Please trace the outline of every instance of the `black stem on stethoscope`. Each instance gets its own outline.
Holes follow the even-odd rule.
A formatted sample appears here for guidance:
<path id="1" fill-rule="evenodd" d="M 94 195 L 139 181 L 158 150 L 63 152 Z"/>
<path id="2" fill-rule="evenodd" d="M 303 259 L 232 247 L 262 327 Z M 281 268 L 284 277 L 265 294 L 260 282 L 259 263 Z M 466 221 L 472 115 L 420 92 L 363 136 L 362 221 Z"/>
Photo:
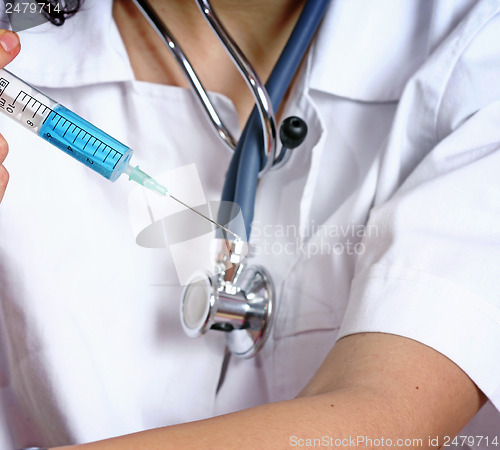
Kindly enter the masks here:
<path id="1" fill-rule="evenodd" d="M 283 121 L 281 125 L 279 134 L 282 148 L 273 165 L 277 167 L 284 159 L 287 152 L 296 148 L 302 144 L 306 137 L 308 130 L 306 122 L 302 119 L 296 116 L 290 116 Z"/>
<path id="2" fill-rule="evenodd" d="M 284 120 L 280 128 L 280 139 L 283 146 L 288 149 L 293 149 L 297 147 L 303 143 L 307 134 L 308 129 L 307 125 L 304 120 L 298 117 L 294 116 L 290 116 Z"/>

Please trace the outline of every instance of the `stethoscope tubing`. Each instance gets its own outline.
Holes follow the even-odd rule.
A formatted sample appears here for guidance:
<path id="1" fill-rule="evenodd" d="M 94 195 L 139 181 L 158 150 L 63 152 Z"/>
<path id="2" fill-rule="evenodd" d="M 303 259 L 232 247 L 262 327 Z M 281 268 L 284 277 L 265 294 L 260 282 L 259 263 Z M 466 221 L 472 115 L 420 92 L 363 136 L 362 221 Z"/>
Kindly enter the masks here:
<path id="1" fill-rule="evenodd" d="M 263 151 L 264 147 L 261 125 L 257 107 L 254 108 L 246 124 L 238 143 L 228 169 L 222 193 L 222 201 L 236 203 L 241 211 L 248 240 L 250 236 L 253 219 L 256 194 L 260 170 L 265 166 L 266 156 Z M 277 111 L 286 92 L 312 40 L 328 6 L 330 0 L 308 0 L 291 35 L 272 72 L 266 85 L 274 110 Z"/>

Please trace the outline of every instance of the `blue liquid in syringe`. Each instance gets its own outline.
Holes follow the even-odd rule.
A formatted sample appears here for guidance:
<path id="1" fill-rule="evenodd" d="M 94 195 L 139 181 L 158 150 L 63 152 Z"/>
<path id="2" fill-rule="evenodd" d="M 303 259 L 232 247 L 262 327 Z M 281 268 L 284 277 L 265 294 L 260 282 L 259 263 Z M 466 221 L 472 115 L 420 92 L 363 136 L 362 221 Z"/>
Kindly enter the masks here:
<path id="1" fill-rule="evenodd" d="M 121 174 L 127 165 L 133 153 L 132 149 L 124 145 L 101 130 L 66 108 L 58 104 L 48 114 L 39 130 L 39 136 L 69 155 L 111 181 L 115 181 Z"/>
<path id="2" fill-rule="evenodd" d="M 17 122 L 86 166 L 113 182 L 123 173 L 127 174 L 130 180 L 138 183 L 164 196 L 169 195 L 168 190 L 136 166 L 132 167 L 129 162 L 134 151 L 118 141 L 78 115 L 56 102 L 5 69 L 0 69 L 0 111 Z"/>
<path id="3" fill-rule="evenodd" d="M 113 182 L 122 174 L 128 175 L 129 179 L 163 196 L 169 196 L 180 204 L 233 235 L 237 240 L 242 239 L 230 230 L 214 221 L 171 195 L 167 188 L 139 168 L 131 166 L 129 162 L 134 151 L 118 141 L 92 124 L 48 97 L 13 74 L 4 69 L 0 69 L 0 112 L 6 115 L 86 166 Z"/>

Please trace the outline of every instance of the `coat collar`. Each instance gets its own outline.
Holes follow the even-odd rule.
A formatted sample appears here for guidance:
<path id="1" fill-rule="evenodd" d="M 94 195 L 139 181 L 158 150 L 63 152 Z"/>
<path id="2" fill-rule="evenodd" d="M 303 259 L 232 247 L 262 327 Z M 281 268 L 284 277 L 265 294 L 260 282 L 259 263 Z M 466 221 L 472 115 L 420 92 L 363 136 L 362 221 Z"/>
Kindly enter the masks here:
<path id="1" fill-rule="evenodd" d="M 362 101 L 393 101 L 399 98 L 407 81 L 426 58 L 428 51 L 428 34 L 433 5 L 433 1 L 409 0 L 381 0 L 376 2 L 363 0 L 332 0 L 317 38 L 312 57 L 313 61 L 310 82 L 311 88 L 339 96 Z"/>
<path id="2" fill-rule="evenodd" d="M 449 2 L 412 0 L 380 0 L 376 2 L 363 0 L 332 0 L 311 52 L 311 67 L 308 79 L 310 88 L 330 94 L 361 101 L 395 101 L 399 98 L 409 78 L 425 60 L 432 48 L 433 41 L 438 42 L 440 32 L 452 24 L 438 21 L 440 8 L 446 3 L 447 13 L 444 17 L 451 17 Z M 81 10 L 60 28 L 48 23 L 19 33 L 23 49 L 17 59 L 9 65 L 9 70 L 29 82 L 42 87 L 72 87 L 100 83 L 133 80 L 134 76 L 123 42 L 112 16 L 112 0 L 86 0 Z M 473 5 L 478 0 L 462 0 L 455 7 L 457 14 Z"/>
<path id="3" fill-rule="evenodd" d="M 86 0 L 78 13 L 66 21 L 65 25 L 58 27 L 47 23 L 19 33 L 22 47 L 20 55 L 8 67 L 12 72 L 31 83 L 43 87 L 72 87 L 90 84 L 129 80 L 134 78 L 127 54 L 112 15 L 112 0 Z"/>

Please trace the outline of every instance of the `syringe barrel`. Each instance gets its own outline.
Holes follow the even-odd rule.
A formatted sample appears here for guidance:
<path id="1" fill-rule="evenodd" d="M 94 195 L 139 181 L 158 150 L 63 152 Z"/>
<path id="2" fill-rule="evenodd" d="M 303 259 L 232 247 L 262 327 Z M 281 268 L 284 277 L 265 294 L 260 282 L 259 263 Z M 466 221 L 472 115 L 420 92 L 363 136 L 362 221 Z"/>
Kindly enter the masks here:
<path id="1" fill-rule="evenodd" d="M 0 111 L 66 153 L 111 181 L 115 181 L 123 172 L 133 154 L 133 150 L 123 144 L 71 111 L 42 93 L 5 69 L 0 69 Z"/>

